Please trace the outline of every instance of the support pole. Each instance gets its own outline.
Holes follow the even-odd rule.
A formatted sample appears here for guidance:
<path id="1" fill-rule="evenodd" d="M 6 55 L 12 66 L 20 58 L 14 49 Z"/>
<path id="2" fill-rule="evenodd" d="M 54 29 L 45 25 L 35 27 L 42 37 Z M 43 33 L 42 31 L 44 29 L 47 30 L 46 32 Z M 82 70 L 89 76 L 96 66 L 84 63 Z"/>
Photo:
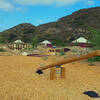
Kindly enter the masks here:
<path id="1" fill-rule="evenodd" d="M 65 68 L 63 66 L 61 69 L 61 78 L 65 78 Z"/>
<path id="2" fill-rule="evenodd" d="M 52 80 L 56 78 L 56 75 L 55 68 L 51 68 L 50 71 L 50 80 Z"/>

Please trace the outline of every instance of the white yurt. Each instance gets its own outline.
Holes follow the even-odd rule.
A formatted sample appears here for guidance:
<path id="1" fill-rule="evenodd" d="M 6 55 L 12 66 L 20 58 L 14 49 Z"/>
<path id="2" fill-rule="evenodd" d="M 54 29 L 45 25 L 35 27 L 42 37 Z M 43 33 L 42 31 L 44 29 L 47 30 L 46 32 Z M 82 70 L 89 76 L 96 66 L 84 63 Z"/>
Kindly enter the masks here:
<path id="1" fill-rule="evenodd" d="M 15 43 L 24 43 L 24 42 L 20 40 L 16 40 L 16 41 L 13 42 Z"/>
<path id="2" fill-rule="evenodd" d="M 51 42 L 47 40 L 45 40 L 39 44 L 42 45 L 43 45 L 47 47 L 53 47 Z"/>
<path id="3" fill-rule="evenodd" d="M 83 37 L 79 37 L 79 38 L 73 41 L 72 40 L 72 45 L 78 44 L 77 45 L 82 47 L 86 47 L 90 45 L 90 42 L 86 39 Z"/>

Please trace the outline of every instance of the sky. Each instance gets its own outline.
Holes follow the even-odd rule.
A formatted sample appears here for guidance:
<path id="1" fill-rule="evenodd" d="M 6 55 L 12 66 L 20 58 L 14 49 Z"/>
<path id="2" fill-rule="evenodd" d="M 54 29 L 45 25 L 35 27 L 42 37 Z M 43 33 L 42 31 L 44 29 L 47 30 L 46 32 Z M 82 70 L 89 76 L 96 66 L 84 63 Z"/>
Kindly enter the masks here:
<path id="1" fill-rule="evenodd" d="M 72 14 L 72 13 L 81 9 L 95 7 L 100 7 L 100 0 L 0 0 L 0 31 L 3 31 L 10 28 L 22 23 L 30 23 L 36 26 L 40 25 L 41 24 L 52 22 L 54 22 L 58 20 L 59 18 Z"/>

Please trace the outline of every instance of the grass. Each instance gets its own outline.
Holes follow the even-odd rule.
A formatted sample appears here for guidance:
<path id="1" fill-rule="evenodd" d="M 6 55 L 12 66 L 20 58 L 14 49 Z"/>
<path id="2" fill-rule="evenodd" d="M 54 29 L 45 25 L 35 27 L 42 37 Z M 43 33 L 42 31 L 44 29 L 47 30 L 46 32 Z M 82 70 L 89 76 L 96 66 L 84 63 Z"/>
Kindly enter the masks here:
<path id="1" fill-rule="evenodd" d="M 47 60 L 49 58 L 46 56 L 41 58 L 44 60 Z"/>
<path id="2" fill-rule="evenodd" d="M 99 72 L 97 73 L 93 73 L 95 72 L 90 70 L 92 70 L 92 67 L 88 67 L 87 64 L 81 64 L 79 60 L 79 62 L 76 62 L 75 65 L 71 65 L 75 63 L 69 64 L 65 64 L 64 67 L 66 67 L 66 79 L 61 79 L 61 78 L 51 81 L 49 78 L 50 73 L 50 69 L 46 70 L 44 70 L 44 74 L 42 75 L 38 75 L 35 73 L 37 69 L 38 68 L 44 66 L 49 63 L 50 63 L 51 60 L 49 61 L 48 57 L 40 57 L 42 58 L 36 57 L 32 57 L 14 56 L 16 57 L 11 56 L 7 57 L 3 56 L 1 57 L 0 58 L 0 67 L 0 83 L 1 87 L 0 92 L 0 100 L 79 100 L 77 99 L 82 100 L 82 99 L 87 100 L 87 98 L 83 97 L 84 96 L 77 93 L 79 92 L 84 90 L 87 88 L 92 88 L 92 85 L 89 85 L 90 82 L 96 82 L 93 84 L 97 84 L 96 88 L 98 88 L 100 87 L 99 83 L 99 74 L 100 71 L 97 69 L 95 70 Z M 66 57 L 65 55 L 64 56 L 60 56 L 54 57 L 59 60 L 60 60 L 60 57 Z M 93 66 L 94 66 L 93 62 L 88 65 Z M 94 78 L 88 78 L 87 75 L 89 75 Z M 55 59 L 52 59 L 52 61 L 53 63 Z M 98 80 L 98 81 L 93 81 L 96 79 Z M 82 85 L 79 84 L 83 84 L 84 88 Z M 44 60 L 44 61 L 42 60 L 43 58 Z M 87 84 L 88 85 L 84 85 L 85 84 Z M 69 84 L 70 82 L 70 86 Z M 76 96 L 77 94 L 77 98 Z"/>
<path id="3" fill-rule="evenodd" d="M 72 62 L 72 64 L 75 64 L 75 62 Z"/>

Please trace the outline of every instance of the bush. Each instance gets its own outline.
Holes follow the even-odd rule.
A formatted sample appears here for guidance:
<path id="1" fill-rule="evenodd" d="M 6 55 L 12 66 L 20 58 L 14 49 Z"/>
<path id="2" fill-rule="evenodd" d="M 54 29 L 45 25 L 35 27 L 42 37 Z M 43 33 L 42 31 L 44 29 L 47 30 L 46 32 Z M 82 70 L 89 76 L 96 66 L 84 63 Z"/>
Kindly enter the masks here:
<path id="1" fill-rule="evenodd" d="M 97 61 L 100 62 L 100 56 L 95 56 L 97 57 L 89 58 L 88 59 L 89 62 L 93 62 Z"/>
<path id="2" fill-rule="evenodd" d="M 88 36 L 88 41 L 91 42 L 91 43 L 94 48 L 92 49 L 98 50 L 96 49 L 100 49 L 100 30 L 96 30 L 96 29 L 90 27 L 88 30 L 89 31 L 88 34 L 87 38 Z"/>
<path id="3" fill-rule="evenodd" d="M 66 52 L 62 51 L 61 50 L 60 55 L 65 55 L 65 53 Z"/>
<path id="4" fill-rule="evenodd" d="M 2 48 L 0 48 L 0 52 L 5 52 L 7 51 Z"/>
<path id="5" fill-rule="evenodd" d="M 58 54 L 56 51 L 55 55 L 57 56 Z"/>

